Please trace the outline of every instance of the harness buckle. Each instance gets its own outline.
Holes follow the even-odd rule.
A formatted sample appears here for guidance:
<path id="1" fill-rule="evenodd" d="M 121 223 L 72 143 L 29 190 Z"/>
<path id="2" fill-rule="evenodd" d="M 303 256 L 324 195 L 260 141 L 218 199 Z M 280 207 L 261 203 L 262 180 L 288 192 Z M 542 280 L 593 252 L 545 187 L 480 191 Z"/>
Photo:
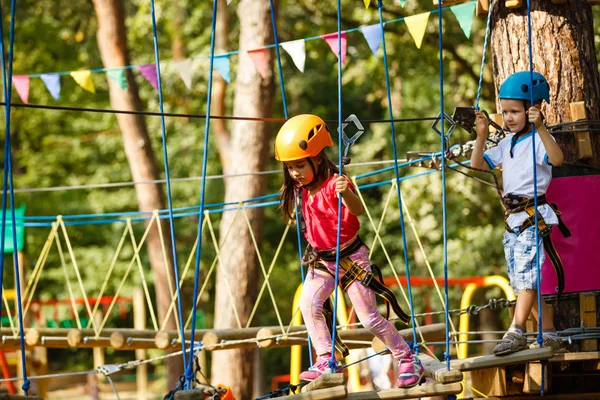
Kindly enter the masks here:
<path id="1" fill-rule="evenodd" d="M 365 271 L 365 273 L 360 281 L 365 287 L 368 287 L 374 276 L 374 274 L 367 271 Z"/>

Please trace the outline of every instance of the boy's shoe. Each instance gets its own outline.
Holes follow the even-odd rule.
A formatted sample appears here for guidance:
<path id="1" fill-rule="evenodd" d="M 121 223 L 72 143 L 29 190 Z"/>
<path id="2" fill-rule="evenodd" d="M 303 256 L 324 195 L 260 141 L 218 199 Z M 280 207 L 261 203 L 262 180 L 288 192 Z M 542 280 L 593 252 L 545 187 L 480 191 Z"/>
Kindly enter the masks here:
<path id="1" fill-rule="evenodd" d="M 502 338 L 493 349 L 493 355 L 500 356 L 509 354 L 526 349 L 528 348 L 527 341 L 524 335 L 516 333 L 517 332 L 507 331 Z"/>
<path id="2" fill-rule="evenodd" d="M 302 372 L 299 376 L 299 380 L 310 382 L 325 374 L 332 374 L 331 369 L 329 365 L 329 358 L 323 357 L 319 357 L 316 363 L 312 366 L 306 371 Z M 342 371 L 342 366 L 340 362 L 336 362 L 334 373 Z"/>
<path id="3" fill-rule="evenodd" d="M 561 341 L 559 336 L 557 335 L 543 335 L 543 347 L 546 348 L 546 347 L 550 348 L 554 351 L 559 351 L 561 348 Z M 535 349 L 540 348 L 539 343 L 536 341 L 529 345 L 530 350 L 531 349 Z"/>
<path id="4" fill-rule="evenodd" d="M 399 374 L 395 385 L 399 388 L 410 388 L 415 386 L 420 383 L 424 375 L 425 370 L 420 360 L 414 355 L 412 360 L 404 359 L 400 360 L 398 370 Z"/>

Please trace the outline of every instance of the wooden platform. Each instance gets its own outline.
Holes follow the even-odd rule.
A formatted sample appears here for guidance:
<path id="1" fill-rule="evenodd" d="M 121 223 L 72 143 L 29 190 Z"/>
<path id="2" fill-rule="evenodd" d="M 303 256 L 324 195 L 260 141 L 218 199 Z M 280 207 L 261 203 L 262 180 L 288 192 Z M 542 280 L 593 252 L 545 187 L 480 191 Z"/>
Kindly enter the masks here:
<path id="1" fill-rule="evenodd" d="M 445 385 L 437 383 L 427 383 L 408 389 L 391 389 L 375 391 L 365 392 L 349 393 L 345 399 L 360 400 L 383 399 L 407 399 L 438 396 L 455 395 L 462 392 L 462 384 L 456 383 Z"/>
<path id="2" fill-rule="evenodd" d="M 291 395 L 287 396 L 279 397 L 277 398 L 284 399 L 306 399 L 315 400 L 338 399 L 346 399 L 348 395 L 346 386 L 336 386 L 336 387 L 314 390 L 309 392 Z"/>
<path id="3" fill-rule="evenodd" d="M 347 378 L 345 377 L 343 373 L 335 373 L 331 374 L 323 374 L 313 381 L 302 387 L 301 392 L 304 393 L 317 390 L 322 389 L 340 386 L 345 386 L 347 382 Z"/>
<path id="4" fill-rule="evenodd" d="M 528 349 L 503 356 L 487 355 L 462 359 L 456 359 L 451 361 L 451 367 L 461 371 L 467 371 L 497 367 L 503 367 L 507 365 L 526 363 L 528 362 L 544 360 L 548 360 L 552 358 L 554 354 L 551 348 L 543 348 L 539 349 Z"/>
<path id="5" fill-rule="evenodd" d="M 418 356 L 422 362 L 425 369 L 425 376 L 429 377 L 442 384 L 447 384 L 452 383 L 461 382 L 463 378 L 463 373 L 457 369 L 453 368 L 449 370 L 446 368 L 446 364 L 431 357 L 424 354 Z"/>

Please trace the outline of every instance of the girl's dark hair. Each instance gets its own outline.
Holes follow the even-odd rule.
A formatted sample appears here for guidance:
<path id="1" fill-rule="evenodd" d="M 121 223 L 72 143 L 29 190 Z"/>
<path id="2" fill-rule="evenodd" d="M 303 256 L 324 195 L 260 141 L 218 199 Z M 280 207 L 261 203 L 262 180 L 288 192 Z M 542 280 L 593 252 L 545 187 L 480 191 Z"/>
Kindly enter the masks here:
<path id="1" fill-rule="evenodd" d="M 289 225 L 295 223 L 295 200 L 297 192 L 302 188 L 291 176 L 285 163 L 283 163 L 283 169 L 284 181 L 280 190 L 280 208 L 284 222 Z M 332 175 L 339 172 L 339 168 L 329 159 L 324 151 L 321 151 L 317 157 L 320 162 L 316 167 L 316 178 L 322 181 L 326 180 Z"/>

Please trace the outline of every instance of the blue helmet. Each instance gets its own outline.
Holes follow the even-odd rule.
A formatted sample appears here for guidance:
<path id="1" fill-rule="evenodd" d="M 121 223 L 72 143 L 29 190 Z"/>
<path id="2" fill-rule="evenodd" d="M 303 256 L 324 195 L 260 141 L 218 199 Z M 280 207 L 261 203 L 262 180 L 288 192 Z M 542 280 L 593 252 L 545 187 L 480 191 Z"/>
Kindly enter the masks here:
<path id="1" fill-rule="evenodd" d="M 510 75 L 501 85 L 498 97 L 500 99 L 509 99 L 531 101 L 531 96 L 529 90 L 532 81 L 530 71 L 521 71 Z M 541 74 L 537 72 L 533 72 L 533 102 L 536 103 L 539 101 L 544 100 L 548 103 L 550 102 L 549 85 L 545 77 Z"/>

